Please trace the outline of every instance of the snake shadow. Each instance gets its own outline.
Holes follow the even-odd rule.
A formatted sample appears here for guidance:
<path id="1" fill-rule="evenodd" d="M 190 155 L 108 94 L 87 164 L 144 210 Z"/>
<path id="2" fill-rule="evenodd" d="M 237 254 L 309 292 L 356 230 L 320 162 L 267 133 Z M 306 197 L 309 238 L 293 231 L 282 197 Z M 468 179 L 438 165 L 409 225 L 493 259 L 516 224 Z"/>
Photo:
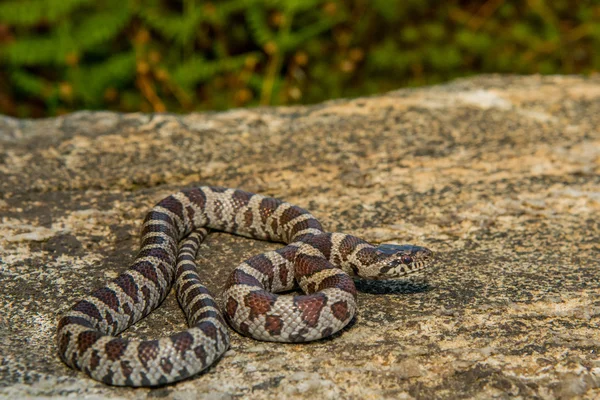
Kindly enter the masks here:
<path id="1" fill-rule="evenodd" d="M 369 294 L 385 295 L 422 293 L 432 290 L 433 286 L 428 283 L 422 278 L 402 280 L 368 280 L 354 277 L 354 282 L 357 289 L 361 292 Z M 330 336 L 320 339 L 320 341 L 325 342 L 333 341 L 337 338 L 341 336 L 346 332 L 352 329 L 360 320 L 357 314 L 344 328 Z"/>
<path id="2" fill-rule="evenodd" d="M 405 280 L 384 280 L 380 281 L 365 279 L 354 277 L 354 283 L 359 291 L 363 293 L 374 294 L 407 294 L 428 292 L 433 289 L 433 286 L 428 283 L 423 277 L 419 277 Z M 358 323 L 360 323 L 358 315 L 355 315 L 347 325 L 332 335 L 321 339 L 318 341 L 327 342 L 334 341 L 334 340 L 353 328 Z"/>
<path id="3" fill-rule="evenodd" d="M 369 294 L 408 294 L 421 293 L 429 291 L 433 288 L 431 285 L 425 281 L 403 280 L 370 280 L 355 278 L 354 281 L 357 289 L 361 292 Z"/>

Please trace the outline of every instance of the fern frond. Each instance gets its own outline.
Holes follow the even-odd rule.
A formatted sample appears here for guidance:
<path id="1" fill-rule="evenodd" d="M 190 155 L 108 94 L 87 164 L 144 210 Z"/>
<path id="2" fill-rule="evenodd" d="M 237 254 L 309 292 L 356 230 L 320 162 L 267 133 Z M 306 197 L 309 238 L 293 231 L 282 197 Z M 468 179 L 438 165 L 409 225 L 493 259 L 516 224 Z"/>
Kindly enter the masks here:
<path id="1" fill-rule="evenodd" d="M 19 90 L 25 93 L 36 96 L 40 96 L 43 92 L 47 84 L 44 80 L 35 75 L 20 69 L 14 69 L 10 75 L 12 81 Z"/>
<path id="2" fill-rule="evenodd" d="M 208 61 L 201 57 L 195 57 L 181 64 L 173 71 L 172 76 L 175 81 L 184 88 L 189 88 L 196 84 L 206 81 L 214 77 L 219 73 L 238 69 L 242 67 L 246 61 L 248 57 L 260 57 L 259 53 L 249 53 L 243 55 L 215 61 Z"/>
<path id="3" fill-rule="evenodd" d="M 101 104 L 105 90 L 110 87 L 117 87 L 133 80 L 136 72 L 136 57 L 134 51 L 131 51 L 115 55 L 102 63 L 94 66 L 85 68 L 81 67 L 69 71 L 68 79 L 72 84 L 75 90 L 74 91 L 84 102 L 88 106 L 95 106 Z"/>
<path id="4" fill-rule="evenodd" d="M 208 80 L 216 76 L 218 73 L 237 70 L 241 68 L 249 57 L 259 58 L 260 54 L 256 52 L 252 52 L 237 56 L 213 61 L 206 61 L 203 57 L 197 56 L 179 65 L 173 71 L 171 75 L 175 81 L 181 86 L 188 89 L 197 84 Z"/>
<path id="5" fill-rule="evenodd" d="M 74 44 L 66 42 L 59 35 L 55 35 L 43 38 L 35 37 L 23 38 L 4 47 L 2 52 L 3 58 L 12 64 L 29 66 L 40 65 L 56 65 L 65 64 L 66 57 L 70 52 L 75 50 Z"/>
<path id="6" fill-rule="evenodd" d="M 93 3 L 93 0 L 29 0 L 25 1 L 19 0 L 15 0 L 0 4 L 0 22 L 21 26 L 29 26 L 37 24 L 41 21 L 50 22 L 55 22 L 60 18 L 67 15 L 82 5 Z"/>
<path id="7" fill-rule="evenodd" d="M 330 29 L 337 24 L 340 20 L 328 19 L 323 19 L 308 26 L 284 36 L 277 40 L 278 47 L 284 52 L 295 49 L 308 40 Z"/>
<path id="8" fill-rule="evenodd" d="M 210 16 L 207 16 L 207 20 L 222 22 L 227 21 L 228 17 L 233 14 L 237 12 L 245 10 L 247 6 L 246 0 L 232 0 L 226 2 L 224 1 L 219 3 L 219 5 L 215 10 L 215 16 L 211 20 Z"/>
<path id="9" fill-rule="evenodd" d="M 283 0 L 279 2 L 282 8 L 282 9 L 289 13 L 293 13 L 302 12 L 309 10 L 313 10 L 320 4 L 325 2 L 322 0 Z"/>
<path id="10" fill-rule="evenodd" d="M 273 40 L 273 34 L 270 29 L 268 25 L 265 13 L 263 9 L 256 7 L 251 7 L 247 10 L 246 14 L 252 35 L 258 44 L 262 46 L 269 42 Z"/>
<path id="11" fill-rule="evenodd" d="M 127 7 L 105 12 L 93 14 L 82 21 L 74 30 L 73 36 L 74 40 L 77 44 L 78 50 L 83 51 L 99 44 L 113 39 L 119 34 L 130 19 L 131 15 Z"/>
<path id="12" fill-rule="evenodd" d="M 160 13 L 157 10 L 143 9 L 138 10 L 138 15 L 151 27 L 168 39 L 174 40 L 178 43 L 185 45 L 194 39 L 196 33 L 199 25 L 205 17 L 201 9 L 194 9 L 194 11 L 186 14 L 179 15 Z"/>

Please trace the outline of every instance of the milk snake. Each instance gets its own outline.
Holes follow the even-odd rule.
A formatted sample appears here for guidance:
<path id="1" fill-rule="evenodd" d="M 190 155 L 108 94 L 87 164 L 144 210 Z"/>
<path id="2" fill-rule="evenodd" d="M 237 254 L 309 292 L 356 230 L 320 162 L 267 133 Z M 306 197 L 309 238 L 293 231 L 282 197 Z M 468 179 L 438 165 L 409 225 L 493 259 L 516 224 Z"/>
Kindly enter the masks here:
<path id="1" fill-rule="evenodd" d="M 317 219 L 304 209 L 276 199 L 235 189 L 216 187 L 199 187 L 181 191 L 162 200 L 146 215 L 141 232 L 141 248 L 131 266 L 115 279 L 76 303 L 58 322 L 57 339 L 60 358 L 69 366 L 83 371 L 93 378 L 110 385 L 131 386 L 154 386 L 174 382 L 191 376 L 208 367 L 228 349 L 229 338 L 225 320 L 239 333 L 265 341 L 304 342 L 319 339 L 340 331 L 356 313 L 356 290 L 351 274 L 368 279 L 391 279 L 403 277 L 426 268 L 430 263 L 431 251 L 422 247 L 407 245 L 372 245 L 352 235 L 325 232 Z M 196 251 L 210 228 L 253 238 L 286 243 L 285 247 L 252 257 L 238 266 L 227 280 L 220 307 L 200 281 L 195 268 Z M 165 299 L 173 283 L 190 328 L 159 340 L 132 340 L 115 336 L 148 314 Z M 298 283 L 305 295 L 277 295 L 273 293 L 294 289 Z"/>

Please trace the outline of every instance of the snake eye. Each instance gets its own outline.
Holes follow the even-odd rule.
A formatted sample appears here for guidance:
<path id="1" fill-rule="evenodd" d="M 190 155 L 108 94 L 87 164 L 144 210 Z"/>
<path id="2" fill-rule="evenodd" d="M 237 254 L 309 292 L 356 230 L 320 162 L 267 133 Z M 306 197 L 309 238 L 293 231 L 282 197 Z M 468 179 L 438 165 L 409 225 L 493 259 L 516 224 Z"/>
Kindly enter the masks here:
<path id="1" fill-rule="evenodd" d="M 402 262 L 405 264 L 409 264 L 413 262 L 413 260 L 411 256 L 407 255 L 403 255 L 401 258 Z"/>

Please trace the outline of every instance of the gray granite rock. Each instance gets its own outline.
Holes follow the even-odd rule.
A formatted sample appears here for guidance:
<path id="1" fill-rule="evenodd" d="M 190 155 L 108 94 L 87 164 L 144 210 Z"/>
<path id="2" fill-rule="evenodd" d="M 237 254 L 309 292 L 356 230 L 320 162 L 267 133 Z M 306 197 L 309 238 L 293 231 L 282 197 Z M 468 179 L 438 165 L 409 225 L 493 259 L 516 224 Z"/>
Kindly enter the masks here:
<path id="1" fill-rule="evenodd" d="M 290 398 L 346 399 L 477 398 L 595 398 L 600 396 L 600 131 L 600 78 L 482 76 L 433 87 L 398 91 L 374 97 L 335 101 L 307 107 L 242 109 L 227 112 L 183 115 L 83 112 L 45 120 L 19 120 L 0 116 L 0 397 L 155 398 L 177 399 Z M 359 315 L 349 327 L 330 339 L 304 344 L 262 343 L 232 333 L 232 349 L 207 372 L 178 384 L 155 389 L 110 388 L 64 366 L 57 357 L 54 336 L 57 317 L 78 298 L 124 270 L 136 252 L 138 230 L 146 209 L 169 193 L 197 184 L 230 186 L 279 197 L 310 209 L 329 230 L 349 232 L 374 242 L 409 242 L 428 246 L 438 254 L 427 281 L 408 285 L 360 282 Z M 279 245 L 214 233 L 202 247 L 198 260 L 203 278 L 214 291 L 219 291 L 229 270 L 247 257 Z M 184 319 L 172 293 L 163 305 L 124 336 L 157 337 L 185 327 Z"/>

